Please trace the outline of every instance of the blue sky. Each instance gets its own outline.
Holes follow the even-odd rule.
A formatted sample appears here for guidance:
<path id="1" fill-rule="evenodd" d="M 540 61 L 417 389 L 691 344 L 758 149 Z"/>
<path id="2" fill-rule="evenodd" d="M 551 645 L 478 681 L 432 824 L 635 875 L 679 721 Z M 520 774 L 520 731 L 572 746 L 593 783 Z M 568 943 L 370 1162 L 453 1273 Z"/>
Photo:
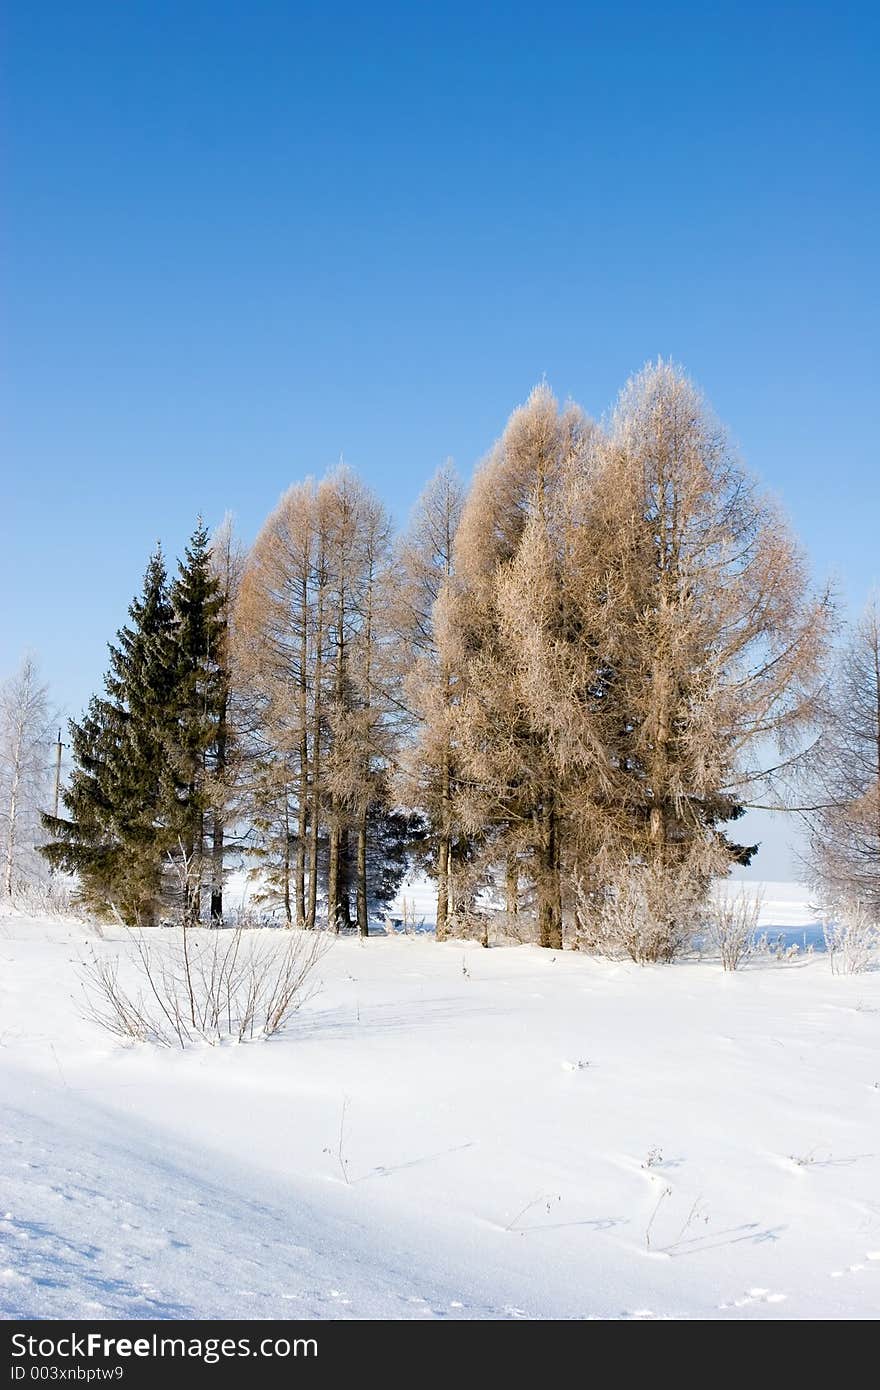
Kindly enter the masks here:
<path id="1" fill-rule="evenodd" d="M 683 361 L 731 428 L 749 465 L 782 497 L 820 575 L 836 574 L 846 603 L 858 608 L 877 579 L 878 113 L 878 12 L 872 4 L 563 4 L 321 5 L 165 0 L 29 4 L 8 0 L 3 21 L 5 188 L 2 426 L 6 478 L 0 533 L 0 673 L 35 648 L 58 699 L 76 712 L 100 682 L 107 650 L 157 536 L 175 553 L 200 509 L 211 523 L 231 508 L 248 538 L 288 483 L 346 456 L 403 519 L 425 480 L 448 454 L 467 473 L 540 377 L 600 414 L 630 372 L 658 353 Z M 789 873 L 784 826 L 767 831 L 762 877 Z"/>

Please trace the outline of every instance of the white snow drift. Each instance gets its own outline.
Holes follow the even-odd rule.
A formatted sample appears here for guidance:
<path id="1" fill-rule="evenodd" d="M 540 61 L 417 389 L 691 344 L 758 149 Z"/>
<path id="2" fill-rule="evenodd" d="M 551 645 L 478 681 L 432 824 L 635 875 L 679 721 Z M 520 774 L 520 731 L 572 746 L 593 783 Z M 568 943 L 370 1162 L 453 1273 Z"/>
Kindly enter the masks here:
<path id="1" fill-rule="evenodd" d="M 282 1035 L 269 1041 L 172 1051 L 120 1045 L 84 1017 L 76 971 L 89 948 L 127 963 L 124 932 L 8 917 L 0 923 L 0 1069 L 3 1109 L 0 1173 L 0 1313 L 7 1317 L 732 1318 L 868 1318 L 880 1307 L 880 972 L 838 978 L 820 955 L 781 963 L 761 956 L 733 976 L 708 961 L 647 969 L 529 948 L 483 950 L 417 936 L 337 941 L 317 966 L 322 986 Z"/>

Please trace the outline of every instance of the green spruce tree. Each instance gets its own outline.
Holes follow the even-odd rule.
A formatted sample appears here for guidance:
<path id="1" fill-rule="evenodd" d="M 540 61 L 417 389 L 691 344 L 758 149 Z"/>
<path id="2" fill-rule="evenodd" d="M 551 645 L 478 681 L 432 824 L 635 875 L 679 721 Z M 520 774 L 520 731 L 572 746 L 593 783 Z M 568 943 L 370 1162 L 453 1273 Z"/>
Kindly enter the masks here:
<path id="1" fill-rule="evenodd" d="M 171 588 L 170 599 L 173 612 L 176 665 L 172 704 L 173 732 L 168 754 L 173 772 L 173 785 L 168 803 L 168 822 L 175 835 L 177 863 L 187 925 L 195 925 L 200 920 L 203 884 L 209 862 L 205 847 L 213 841 L 213 822 L 222 815 L 222 785 L 216 776 L 218 757 L 225 757 L 227 733 L 225 716 L 228 691 L 225 596 L 213 565 L 208 531 L 199 518 Z M 211 908 L 216 910 L 216 895 Z"/>
<path id="2" fill-rule="evenodd" d="M 158 547 L 147 566 L 142 593 L 129 607 L 130 623 L 119 631 L 116 645 L 111 645 L 104 697 L 94 697 L 83 720 L 69 722 L 74 770 L 62 797 L 67 816 L 43 815 L 44 827 L 53 839 L 41 850 L 53 866 L 77 874 L 84 903 L 102 916 L 117 911 L 129 924 L 152 924 L 162 908 L 164 871 L 173 830 L 163 812 L 169 781 L 170 712 L 177 675 L 172 613 L 162 552 Z"/>

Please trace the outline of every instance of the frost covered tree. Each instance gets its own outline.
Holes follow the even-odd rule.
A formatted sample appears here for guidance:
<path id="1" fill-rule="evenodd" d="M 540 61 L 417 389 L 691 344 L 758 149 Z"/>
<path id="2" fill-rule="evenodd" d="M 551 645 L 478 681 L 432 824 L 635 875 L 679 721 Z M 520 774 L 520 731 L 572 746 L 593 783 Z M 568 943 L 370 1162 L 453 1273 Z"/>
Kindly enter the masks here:
<path id="1" fill-rule="evenodd" d="M 372 845 L 391 834 L 389 779 L 396 738 L 393 713 L 394 666 L 389 650 L 393 645 L 386 616 L 391 587 L 390 522 L 379 502 L 347 468 L 341 466 L 316 486 L 311 482 L 291 488 L 262 528 L 248 560 L 236 615 L 236 650 L 243 690 L 251 702 L 249 801 L 261 877 L 277 883 L 289 920 L 314 927 L 320 879 L 323 883 L 328 920 L 335 931 L 356 926 L 363 936 L 368 932 L 370 903 L 378 900 Z"/>
<path id="2" fill-rule="evenodd" d="M 389 661 L 390 634 L 384 617 L 391 590 L 391 523 L 381 503 L 346 466 L 340 466 L 319 484 L 317 499 L 325 552 L 324 589 L 327 648 L 324 660 L 326 724 L 326 750 L 323 761 L 328 844 L 327 881 L 327 922 L 336 930 L 352 926 L 352 895 L 357 928 L 362 937 L 368 934 L 368 905 L 370 898 L 368 851 L 371 823 L 387 814 L 390 770 L 394 757 L 396 738 L 391 698 L 394 666 Z"/>
<path id="3" fill-rule="evenodd" d="M 645 369 L 623 391 L 611 427 L 607 483 L 613 535 L 618 539 L 613 597 L 618 607 L 620 637 L 611 653 L 626 690 L 635 777 L 644 783 L 646 835 L 660 856 L 678 839 L 673 825 L 713 828 L 728 819 L 737 798 L 764 786 L 771 771 L 767 754 L 792 748 L 813 713 L 832 617 L 829 595 L 812 593 L 806 560 L 778 506 L 761 491 L 736 458 L 724 431 L 697 390 L 681 370 L 662 361 Z M 727 854 L 741 847 L 724 845 Z"/>
<path id="4" fill-rule="evenodd" d="M 5 896 L 11 896 L 18 887 L 38 876 L 41 861 L 35 850 L 40 834 L 40 812 L 45 809 L 49 796 L 48 751 L 50 716 L 47 686 L 41 682 L 35 658 L 26 654 L 16 672 L 0 686 L 0 844 L 3 856 L 2 889 Z"/>
<path id="5" fill-rule="evenodd" d="M 452 579 L 454 546 L 463 504 L 463 486 L 450 461 L 440 468 L 419 499 L 407 530 L 398 547 L 397 587 L 391 616 L 401 639 L 402 664 L 401 699 L 407 716 L 407 746 L 399 784 L 408 803 L 427 816 L 429 832 L 423 845 L 421 861 L 437 883 L 436 939 L 444 940 L 449 921 L 455 912 L 455 864 L 464 851 L 453 818 L 453 789 L 457 778 L 451 724 L 455 672 L 439 652 L 435 629 L 435 612 L 440 595 Z"/>
<path id="6" fill-rule="evenodd" d="M 752 853 L 724 832 L 772 773 L 768 761 L 791 756 L 813 709 L 831 615 L 827 597 L 811 595 L 805 562 L 782 517 L 745 473 L 700 394 L 677 368 L 658 362 L 628 383 L 607 430 L 599 431 L 571 407 L 562 412 L 544 387 L 512 419 L 475 481 L 459 528 L 455 578 L 437 608 L 444 649 L 457 678 L 455 738 L 465 770 L 456 812 L 483 839 L 485 860 L 507 884 L 508 912 L 524 882 L 535 897 L 538 940 L 559 947 L 566 910 L 584 944 L 598 941 L 611 918 L 628 921 L 625 948 L 640 959 L 670 959 L 685 938 L 713 878 Z"/>
<path id="7" fill-rule="evenodd" d="M 810 862 L 815 882 L 828 905 L 859 902 L 875 922 L 880 920 L 880 606 L 874 596 L 853 629 L 841 654 L 824 700 L 822 731 L 809 760 L 807 777 L 814 795 L 811 809 L 806 812 L 810 827 Z"/>
<path id="8" fill-rule="evenodd" d="M 466 831 L 480 838 L 483 875 L 487 883 L 502 864 L 507 911 L 512 915 L 518 912 L 521 878 L 527 878 L 536 896 L 539 941 L 548 948 L 562 945 L 560 794 L 556 765 L 546 732 L 537 726 L 523 698 L 524 664 L 505 627 L 506 581 L 520 551 L 531 516 L 547 507 L 587 446 L 593 426 L 572 404 L 561 409 L 550 391 L 542 386 L 512 415 L 503 434 L 478 471 L 464 506 L 455 544 L 455 572 L 437 604 L 437 630 L 440 658 L 456 676 L 451 711 L 451 734 L 460 769 L 455 795 L 455 816 Z"/>
<path id="9" fill-rule="evenodd" d="M 310 481 L 289 488 L 265 522 L 251 550 L 241 581 L 234 622 L 234 645 L 244 756 L 242 762 L 242 810 L 252 826 L 250 850 L 258 860 L 263 884 L 282 901 L 287 922 L 310 928 L 315 926 L 321 815 L 320 791 L 324 717 L 325 595 L 326 548 L 319 517 L 316 486 Z"/>
<path id="10" fill-rule="evenodd" d="M 753 848 L 730 841 L 724 829 L 771 780 L 774 766 L 793 757 L 805 727 L 814 714 L 832 616 L 828 595 L 812 593 L 805 560 L 782 515 L 741 466 L 711 410 L 681 369 L 660 361 L 635 377 L 623 391 L 610 425 L 594 484 L 594 531 L 600 536 L 603 570 L 599 638 L 614 725 L 607 733 L 611 775 L 602 851 L 628 877 L 637 871 L 649 938 L 648 959 L 673 955 L 712 877 L 747 859 Z"/>

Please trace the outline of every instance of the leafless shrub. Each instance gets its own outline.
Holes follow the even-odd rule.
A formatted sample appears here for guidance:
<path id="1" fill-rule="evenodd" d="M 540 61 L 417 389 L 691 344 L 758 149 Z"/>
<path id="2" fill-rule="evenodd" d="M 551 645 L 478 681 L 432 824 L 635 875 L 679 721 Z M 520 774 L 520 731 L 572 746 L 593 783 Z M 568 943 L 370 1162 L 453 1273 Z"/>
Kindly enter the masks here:
<path id="1" fill-rule="evenodd" d="M 35 917 L 58 918 L 79 917 L 74 889 L 70 880 L 54 875 L 44 881 L 20 881 L 13 889 L 10 901 L 14 910 L 22 914 Z"/>
<path id="2" fill-rule="evenodd" d="M 414 936 L 423 929 L 425 920 L 423 916 L 417 916 L 415 905 L 414 901 L 405 896 L 401 898 L 400 920 L 400 931 L 409 936 Z"/>
<path id="3" fill-rule="evenodd" d="M 266 909 L 249 902 L 224 913 L 222 926 L 236 930 L 251 931 L 276 928 L 290 925 L 273 909 Z"/>
<path id="4" fill-rule="evenodd" d="M 702 923 L 704 915 L 703 890 L 699 882 L 682 874 L 660 872 L 636 865 L 620 873 L 598 891 L 580 884 L 575 887 L 577 938 L 579 947 L 613 958 L 627 957 L 640 964 L 671 961 L 685 949 Z"/>
<path id="5" fill-rule="evenodd" d="M 785 933 L 779 932 L 774 937 L 764 932 L 755 938 L 751 955 L 764 957 L 781 962 L 791 962 L 801 954 L 801 945 L 797 942 L 787 942 Z M 806 954 L 810 954 L 812 948 L 806 948 Z"/>
<path id="6" fill-rule="evenodd" d="M 734 894 L 725 893 L 713 907 L 709 916 L 707 935 L 709 940 L 719 952 L 722 966 L 725 971 L 735 971 L 754 952 L 762 899 L 760 892 L 751 893 L 744 889 Z"/>
<path id="7" fill-rule="evenodd" d="M 870 969 L 874 959 L 874 953 L 880 945 L 880 927 L 861 900 L 842 900 L 833 907 L 823 925 L 824 939 L 833 974 L 858 974 Z"/>
<path id="8" fill-rule="evenodd" d="M 226 1039 L 242 1042 L 277 1034 L 314 991 L 308 980 L 329 942 L 325 936 L 299 932 L 257 938 L 240 926 L 231 931 L 196 932 L 181 926 L 173 940 L 164 934 L 152 942 L 144 932 L 129 931 L 128 937 L 139 984 L 133 992 L 119 982 L 119 960 L 108 961 L 92 951 L 82 970 L 88 1017 L 117 1037 L 183 1048 L 199 1040 L 214 1045 Z"/>
<path id="9" fill-rule="evenodd" d="M 533 917 L 523 912 L 515 914 L 504 911 L 500 911 L 491 918 L 491 938 L 496 942 L 519 945 L 528 944 L 536 944 L 538 939 L 537 926 Z"/>

